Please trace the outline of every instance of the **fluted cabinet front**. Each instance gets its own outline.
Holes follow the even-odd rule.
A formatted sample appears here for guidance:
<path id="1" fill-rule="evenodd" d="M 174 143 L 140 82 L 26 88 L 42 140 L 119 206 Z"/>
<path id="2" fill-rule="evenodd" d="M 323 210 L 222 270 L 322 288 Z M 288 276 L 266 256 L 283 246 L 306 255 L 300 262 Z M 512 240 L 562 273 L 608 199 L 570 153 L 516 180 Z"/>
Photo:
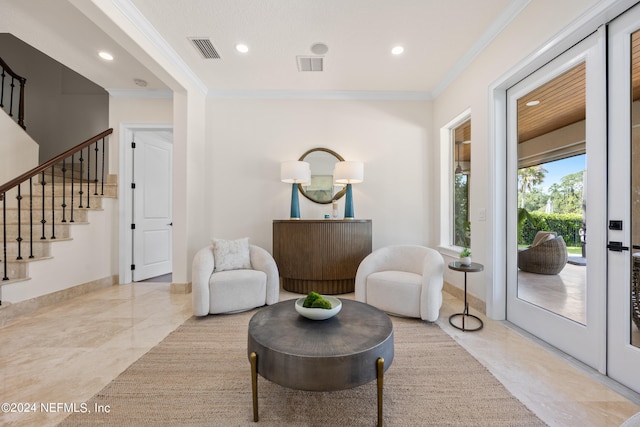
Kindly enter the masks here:
<path id="1" fill-rule="evenodd" d="M 340 294 L 353 292 L 356 272 L 360 262 L 372 251 L 372 220 L 273 220 L 273 254 L 281 276 L 284 290 L 302 294 L 314 291 L 324 294 Z"/>

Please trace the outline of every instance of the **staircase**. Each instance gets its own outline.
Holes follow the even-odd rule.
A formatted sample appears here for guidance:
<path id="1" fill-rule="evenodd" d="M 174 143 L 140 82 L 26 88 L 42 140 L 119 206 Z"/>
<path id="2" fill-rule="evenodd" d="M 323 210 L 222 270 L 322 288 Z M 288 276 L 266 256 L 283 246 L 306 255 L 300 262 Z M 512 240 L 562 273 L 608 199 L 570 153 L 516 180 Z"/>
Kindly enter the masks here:
<path id="1" fill-rule="evenodd" d="M 60 242 L 73 240 L 73 227 L 89 224 L 91 216 L 90 212 L 101 211 L 103 198 L 117 198 L 117 183 L 115 174 L 108 176 L 102 194 L 102 184 L 97 195 L 93 183 L 89 183 L 89 192 L 86 181 L 81 184 L 77 178 L 72 182 L 62 183 L 63 175 L 57 166 L 53 185 L 49 181 L 43 186 L 40 179 L 31 183 L 30 191 L 21 194 L 21 209 L 17 208 L 17 201 L 13 203 L 14 207 L 6 207 L 4 215 L 0 216 L 0 229 L 6 230 L 6 238 L 0 235 L 0 244 L 6 241 L 6 252 L 7 268 L 6 275 L 0 278 L 0 286 L 12 283 L 29 280 L 29 264 L 51 258 L 51 245 Z M 4 262 L 4 255 L 0 253 L 0 261 Z M 79 165 L 74 168 L 79 172 Z"/>
<path id="2" fill-rule="evenodd" d="M 115 175 L 105 177 L 106 165 L 106 139 L 114 130 L 108 129 L 10 181 L 0 186 L 0 306 L 4 291 L 10 290 L 16 298 L 27 295 L 41 295 L 61 289 L 66 286 L 104 278 L 96 269 L 95 263 L 86 261 L 87 253 L 99 253 L 90 237 L 99 234 L 95 230 L 88 236 L 84 233 L 84 243 L 70 256 L 68 246 L 60 252 L 65 254 L 63 263 L 47 264 L 47 268 L 39 268 L 39 280 L 34 288 L 16 288 L 16 283 L 30 280 L 30 266 L 39 261 L 51 260 L 52 256 L 52 245 L 73 240 L 73 228 L 89 224 L 91 212 L 102 211 L 105 198 L 117 198 L 117 184 Z M 102 229 L 109 230 L 115 221 L 107 217 L 108 224 L 100 224 Z M 74 276 L 70 269 L 78 270 Z M 113 203 L 108 211 L 113 213 Z M 84 280 L 79 283 L 73 283 L 77 280 Z"/>

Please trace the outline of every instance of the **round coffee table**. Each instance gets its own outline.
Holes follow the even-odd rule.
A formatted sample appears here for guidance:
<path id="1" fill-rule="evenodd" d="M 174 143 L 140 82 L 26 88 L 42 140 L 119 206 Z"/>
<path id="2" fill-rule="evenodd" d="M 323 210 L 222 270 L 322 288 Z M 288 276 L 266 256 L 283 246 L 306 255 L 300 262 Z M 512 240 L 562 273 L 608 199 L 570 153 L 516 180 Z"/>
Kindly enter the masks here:
<path id="1" fill-rule="evenodd" d="M 254 421 L 258 421 L 257 374 L 279 385 L 294 389 L 313 391 L 332 391 L 353 388 L 378 379 L 378 424 L 382 425 L 382 404 L 383 374 L 392 363 L 394 354 L 393 327 L 390 319 L 386 314 L 374 307 L 357 301 L 341 299 L 343 309 L 335 316 L 326 320 L 310 320 L 298 314 L 294 308 L 295 300 L 284 301 L 261 309 L 250 320 L 248 330 L 248 353 L 252 369 L 252 381 Z"/>

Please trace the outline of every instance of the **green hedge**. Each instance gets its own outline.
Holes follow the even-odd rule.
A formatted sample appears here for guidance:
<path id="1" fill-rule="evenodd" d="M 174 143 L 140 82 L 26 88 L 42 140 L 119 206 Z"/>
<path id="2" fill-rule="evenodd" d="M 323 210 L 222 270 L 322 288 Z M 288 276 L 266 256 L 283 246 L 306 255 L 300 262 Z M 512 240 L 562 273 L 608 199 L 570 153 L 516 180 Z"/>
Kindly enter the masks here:
<path id="1" fill-rule="evenodd" d="M 581 246 L 579 231 L 582 226 L 582 219 L 581 215 L 575 214 L 563 214 L 551 213 L 529 212 L 532 221 L 526 221 L 523 227 L 522 234 L 522 243 L 527 245 L 531 244 L 537 232 L 541 230 L 546 231 L 555 231 L 559 235 L 563 237 L 568 246 Z"/>

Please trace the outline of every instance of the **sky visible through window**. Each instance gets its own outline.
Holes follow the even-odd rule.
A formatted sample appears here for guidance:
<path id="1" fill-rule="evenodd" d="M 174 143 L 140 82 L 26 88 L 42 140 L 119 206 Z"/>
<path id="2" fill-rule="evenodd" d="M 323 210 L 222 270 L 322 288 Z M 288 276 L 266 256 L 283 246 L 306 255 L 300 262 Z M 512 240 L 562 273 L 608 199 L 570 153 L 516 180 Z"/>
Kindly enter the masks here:
<path id="1" fill-rule="evenodd" d="M 547 170 L 544 181 L 541 185 L 546 191 L 554 183 L 559 184 L 562 178 L 567 175 L 578 172 L 584 171 L 586 167 L 585 161 L 587 157 L 583 154 L 556 161 L 543 164 L 542 167 Z"/>

